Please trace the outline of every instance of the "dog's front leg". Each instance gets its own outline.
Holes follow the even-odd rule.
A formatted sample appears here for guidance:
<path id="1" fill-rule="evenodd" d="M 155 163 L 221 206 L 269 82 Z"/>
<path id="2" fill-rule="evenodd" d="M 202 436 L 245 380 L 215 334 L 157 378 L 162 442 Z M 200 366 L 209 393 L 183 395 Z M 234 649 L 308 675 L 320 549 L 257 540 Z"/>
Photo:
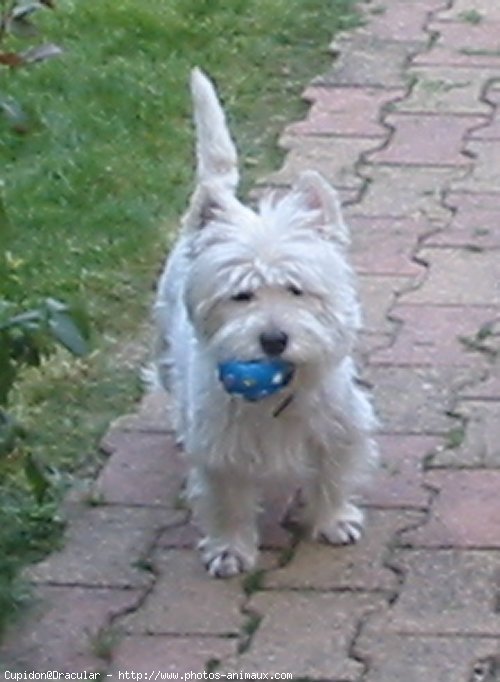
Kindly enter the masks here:
<path id="1" fill-rule="evenodd" d="M 257 503 L 255 483 L 237 472 L 201 467 L 195 467 L 190 473 L 188 494 L 193 507 L 196 521 L 205 535 L 199 544 L 204 564 L 212 577 L 229 577 L 251 569 L 256 563 L 258 538 L 256 522 Z"/>
<path id="2" fill-rule="evenodd" d="M 370 468 L 375 456 L 375 447 L 369 435 L 360 434 L 353 443 L 339 445 L 335 452 L 317 452 L 316 463 L 314 470 L 304 483 L 303 495 L 305 504 L 303 511 L 303 518 L 313 538 L 332 544 L 349 544 L 357 542 L 361 537 L 364 521 L 364 515 L 361 509 L 351 501 L 356 489 Z"/>

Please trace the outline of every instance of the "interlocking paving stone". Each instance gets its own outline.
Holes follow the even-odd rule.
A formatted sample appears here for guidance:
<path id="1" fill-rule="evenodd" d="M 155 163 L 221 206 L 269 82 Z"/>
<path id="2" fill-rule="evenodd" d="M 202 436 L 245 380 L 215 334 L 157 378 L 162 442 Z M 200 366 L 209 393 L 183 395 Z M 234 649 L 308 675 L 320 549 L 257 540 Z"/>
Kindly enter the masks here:
<path id="1" fill-rule="evenodd" d="M 419 253 L 419 257 L 430 264 L 428 276 L 419 288 L 411 291 L 404 296 L 404 303 L 443 305 L 500 305 L 500 279 L 498 272 L 499 254 L 495 251 L 473 251 L 464 249 L 438 248 L 424 248 Z"/>
<path id="2" fill-rule="evenodd" d="M 119 417 L 110 425 L 109 430 L 104 439 L 104 446 L 105 448 L 108 436 L 112 436 L 115 431 L 132 431 L 163 432 L 169 433 L 173 431 L 173 419 L 172 414 L 173 410 L 172 401 L 164 391 L 159 390 L 155 390 L 146 393 L 138 405 L 136 412 Z"/>
<path id="3" fill-rule="evenodd" d="M 500 400 L 500 362 L 497 361 L 491 369 L 489 374 L 484 381 L 468 387 L 461 392 L 461 397 L 469 399 Z"/>
<path id="4" fill-rule="evenodd" d="M 488 193 L 466 193 L 449 191 L 446 195 L 446 204 L 453 208 L 459 217 L 461 213 L 475 212 L 476 210 L 483 211 L 498 211 L 500 208 L 500 193 L 496 192 Z"/>
<path id="5" fill-rule="evenodd" d="M 498 192 L 500 184 L 500 172 L 497 161 L 500 156 L 500 140 L 473 140 L 467 142 L 466 148 L 475 160 L 471 172 L 464 177 L 453 182 L 452 189 L 456 191 L 469 192 Z"/>
<path id="6" fill-rule="evenodd" d="M 343 86 L 339 87 L 327 87 L 311 86 L 303 93 L 303 98 L 312 103 L 306 119 L 292 124 L 286 128 L 286 134 L 304 135 L 331 135 L 355 137 L 387 138 L 387 129 L 380 123 L 380 109 L 388 103 L 403 96 L 404 90 L 400 88 L 385 90 L 367 87 L 366 88 Z"/>
<path id="7" fill-rule="evenodd" d="M 419 237 L 430 230 L 430 226 L 422 217 L 394 218 L 375 217 L 355 214 L 347 217 L 352 237 L 352 258 L 355 270 L 359 274 L 403 275 L 418 276 L 422 274 L 421 267 L 411 258 L 418 242 Z"/>
<path id="8" fill-rule="evenodd" d="M 326 591 L 338 589 L 345 589 L 370 591 L 381 590 L 391 592 L 398 587 L 398 576 L 385 565 L 387 549 L 397 532 L 416 524 L 424 518 L 420 513 L 413 511 L 383 511 L 371 509 L 367 511 L 365 535 L 356 545 L 335 547 L 311 542 L 302 542 L 296 549 L 292 559 L 285 567 L 266 573 L 264 584 L 266 589 L 310 589 Z"/>
<path id="9" fill-rule="evenodd" d="M 425 30 L 429 14 L 443 6 L 441 0 L 419 0 L 419 3 L 399 2 L 387 2 L 380 6 L 380 13 L 370 13 L 371 6 L 367 7 L 367 17 L 370 23 L 369 28 L 370 35 L 390 41 L 415 42 L 421 42 L 425 44 L 428 40 L 428 35 Z"/>
<path id="10" fill-rule="evenodd" d="M 467 132 L 486 120 L 484 117 L 470 116 L 454 116 L 446 114 L 421 114 L 392 114 L 385 117 L 385 121 L 394 131 L 386 147 L 379 151 L 369 154 L 365 157 L 369 162 L 379 164 L 404 165 L 461 166 L 467 167 L 471 165 L 471 159 L 463 154 L 463 140 Z"/>
<path id="11" fill-rule="evenodd" d="M 7 662 L 10 669 L 44 672 L 56 670 L 61 673 L 78 673 L 102 670 L 104 663 L 98 656 L 100 643 L 113 618 L 128 609 L 136 607 L 142 596 L 142 591 L 101 588 L 68 587 L 40 585 L 35 590 L 37 601 L 32 610 L 27 613 L 26 622 L 22 622 L 11 631 L 0 651 L 0 659 Z"/>
<path id="12" fill-rule="evenodd" d="M 500 7 L 495 3 L 491 3 L 490 0 L 454 0 L 452 5 L 441 11 L 436 15 L 443 20 L 453 20 L 464 21 L 464 17 L 472 10 L 479 13 L 481 22 L 500 21 Z"/>
<path id="13" fill-rule="evenodd" d="M 483 141 L 483 140 L 490 141 L 496 141 L 500 140 L 500 120 L 497 115 L 490 124 L 480 128 L 474 131 L 469 135 L 469 139 Z"/>
<path id="14" fill-rule="evenodd" d="M 327 180 L 337 186 L 356 188 L 361 187 L 362 179 L 355 173 L 354 166 L 360 154 L 377 145 L 378 141 L 368 138 L 332 138 L 318 137 L 312 145 L 309 136 L 291 136 L 287 135 L 282 138 L 281 143 L 289 151 L 283 166 L 281 170 L 266 179 L 272 183 L 291 184 L 304 169 L 314 169 L 322 173 Z"/>
<path id="15" fill-rule="evenodd" d="M 464 21 L 458 22 L 444 22 L 440 21 L 430 25 L 430 30 L 440 33 L 438 38 L 429 51 L 419 53 L 412 62 L 417 65 L 445 65 L 457 67 L 498 67 L 500 63 L 500 54 L 498 40 L 500 23 L 483 20 L 476 24 Z"/>
<path id="16" fill-rule="evenodd" d="M 128 634 L 191 635 L 237 635 L 245 620 L 240 611 L 243 604 L 244 597 L 240 579 L 226 580 L 216 580 L 209 577 L 202 565 L 200 558 L 195 550 L 159 550 L 152 555 L 153 568 L 157 577 L 153 587 L 140 609 L 122 619 L 118 625 Z"/>
<path id="17" fill-rule="evenodd" d="M 458 69 L 462 68 L 467 69 L 473 68 L 490 69 L 497 69 L 500 65 L 500 57 L 494 52 L 484 52 L 471 50 L 464 52 L 438 44 L 427 52 L 419 55 L 414 60 L 414 64 L 418 66 L 446 66 Z"/>
<path id="18" fill-rule="evenodd" d="M 433 67 L 413 67 L 408 71 L 416 80 L 408 96 L 395 103 L 393 109 L 398 112 L 449 114 L 483 114 L 488 117 L 491 113 L 491 107 L 485 102 L 480 99 L 484 86 L 484 81 L 477 78 L 477 69 L 463 69 L 458 70 L 452 67 Z M 487 78 L 494 77 L 497 73 L 495 69 L 488 69 L 482 77 Z"/>
<path id="19" fill-rule="evenodd" d="M 483 94 L 484 98 L 493 109 L 493 111 L 490 122 L 485 126 L 479 128 L 471 133 L 470 138 L 473 139 L 496 140 L 500 139 L 500 90 L 498 87 L 498 81 L 494 80 L 498 75 L 497 73 L 492 76 L 490 86 L 486 88 Z"/>
<path id="20" fill-rule="evenodd" d="M 207 667 L 207 663 L 225 658 L 231 655 L 234 649 L 234 641 L 229 638 L 205 636 L 201 637 L 168 636 L 160 635 L 132 635 L 123 637 L 114 649 L 112 666 L 106 671 L 116 679 L 120 674 L 127 670 L 149 675 L 152 680 L 158 673 L 183 675 L 187 673 L 201 674 Z"/>
<path id="21" fill-rule="evenodd" d="M 112 452 L 113 456 L 107 461 L 95 483 L 94 488 L 95 495 L 104 502 L 114 504 L 176 507 L 185 475 L 186 469 L 172 435 L 154 432 L 124 431 L 116 430 L 105 438 L 105 446 L 108 452 Z"/>
<path id="22" fill-rule="evenodd" d="M 408 277 L 392 275 L 373 275 L 361 274 L 358 279 L 359 289 L 363 312 L 363 329 L 371 333 L 390 333 L 394 325 L 387 317 L 387 313 L 393 304 L 397 294 L 410 288 L 414 281 L 414 277 Z"/>
<path id="23" fill-rule="evenodd" d="M 429 454 L 434 452 L 442 440 L 433 437 L 384 434 L 377 437 L 379 444 L 381 456 L 380 472 L 376 475 L 372 483 L 364 494 L 363 499 L 368 505 L 373 505 L 380 508 L 423 508 L 427 506 L 429 501 L 429 492 L 424 486 L 424 474 L 422 468 L 422 464 Z"/>
<path id="24" fill-rule="evenodd" d="M 370 215 L 390 216 L 397 217 L 419 216 L 423 213 L 429 217 L 440 219 L 447 223 L 450 217 L 450 211 L 443 207 L 440 201 L 442 191 L 454 181 L 458 182 L 468 171 L 460 167 L 453 169 L 444 167 L 380 166 L 364 164 L 359 167 L 361 173 L 371 180 L 362 201 L 363 212 Z"/>
<path id="25" fill-rule="evenodd" d="M 47 583 L 63 585 L 72 585 L 76 584 L 88 586 L 139 587 L 148 586 L 152 580 L 151 573 L 140 568 L 140 562 L 152 545 L 159 531 L 170 524 L 178 523 L 183 517 L 182 512 L 170 511 L 163 509 L 111 506 L 83 508 L 80 515 L 69 526 L 64 547 L 59 551 L 55 552 L 39 563 L 27 569 L 26 576 L 35 583 Z"/>
<path id="26" fill-rule="evenodd" d="M 422 47 L 422 41 L 404 42 L 391 41 L 371 35 L 367 32 L 358 31 L 354 36 L 350 36 L 348 42 L 344 40 L 338 40 L 333 43 L 332 48 L 340 53 L 331 70 L 313 80 L 314 85 L 341 85 L 383 87 L 387 88 L 404 86 L 407 81 L 405 67 L 410 57 L 416 54 Z"/>
<path id="27" fill-rule="evenodd" d="M 446 198 L 447 205 L 454 207 L 455 213 L 448 226 L 444 229 L 436 232 L 425 239 L 425 246 L 442 246 L 467 248 L 479 250 L 491 248 L 500 248 L 500 227 L 498 219 L 500 208 L 500 194 L 476 193 L 470 194 L 460 193 L 449 193 Z"/>
<path id="28" fill-rule="evenodd" d="M 361 330 L 355 351 L 355 357 L 359 366 L 364 366 L 369 360 L 371 354 L 375 351 L 388 346 L 392 345 L 392 335 L 389 331 L 383 332 L 372 332 L 365 330 Z"/>
<path id="29" fill-rule="evenodd" d="M 494 53 L 498 52 L 499 46 L 499 34 L 500 24 L 496 21 L 482 21 L 474 22 L 463 20 L 464 21 L 447 22 L 439 21 L 433 22 L 429 25 L 430 30 L 436 30 L 439 34 L 437 44 L 457 51 L 466 53 L 470 52 L 475 53 L 489 52 Z"/>
<path id="30" fill-rule="evenodd" d="M 500 83 L 495 73 L 493 78 L 489 79 L 484 88 L 484 98 L 497 109 L 500 104 Z M 494 113 L 498 115 L 498 110 Z"/>
<path id="31" fill-rule="evenodd" d="M 431 466 L 436 467 L 443 467 L 468 468 L 473 467 L 500 468 L 500 396 L 498 401 L 479 401 L 465 400 L 460 402 L 454 410 L 455 414 L 460 416 L 463 422 L 458 424 L 455 430 L 456 436 L 460 442 L 457 446 L 440 449 L 432 459 Z"/>
<path id="32" fill-rule="evenodd" d="M 275 591 L 253 595 L 246 607 L 250 613 L 258 613 L 262 619 L 247 651 L 239 656 L 235 655 L 222 665 L 220 672 L 277 673 L 290 673 L 299 678 L 304 677 L 315 679 L 331 679 L 355 682 L 363 672 L 363 665 L 349 657 L 350 644 L 356 632 L 357 624 L 368 614 L 383 605 L 384 600 L 375 595 L 354 593 Z"/>
<path id="33" fill-rule="evenodd" d="M 195 549 L 198 541 L 200 540 L 201 536 L 193 522 L 187 521 L 186 522 L 170 526 L 163 531 L 158 538 L 155 544 L 155 548 L 168 549 Z"/>
<path id="34" fill-rule="evenodd" d="M 500 537 L 498 531 L 500 524 L 500 507 L 499 500 L 500 470 L 477 469 L 468 471 L 459 470 L 433 471 L 427 474 L 426 481 L 440 492 L 432 506 L 432 513 L 428 523 L 416 529 L 403 534 L 402 541 L 420 547 L 500 548 Z M 500 553 L 497 553 L 497 561 L 500 561 Z"/>
<path id="35" fill-rule="evenodd" d="M 451 420 L 447 415 L 454 403 L 454 396 L 461 387 L 477 379 L 477 373 L 471 369 L 459 367 L 394 367 L 389 369 L 385 366 L 373 366 L 365 373 L 373 388 L 374 400 L 384 433 L 429 434 L 448 433 L 451 427 Z"/>
<path id="36" fill-rule="evenodd" d="M 399 550 L 392 560 L 404 573 L 404 580 L 399 597 L 389 610 L 380 612 L 373 617 L 372 624 L 384 632 L 414 635 L 452 635 L 500 636 L 500 615 L 495 606 L 498 590 L 500 552 L 496 550 L 490 551 L 472 550 L 466 551 L 454 549 L 430 550 Z"/>
<path id="37" fill-rule="evenodd" d="M 374 352 L 371 357 L 371 361 L 376 364 L 399 365 L 469 365 L 474 362 L 487 361 L 486 357 L 480 355 L 474 358 L 474 353 L 464 340 L 469 338 L 473 340 L 483 325 L 495 316 L 497 308 L 492 306 L 476 307 L 457 305 L 450 306 L 442 305 L 437 306 L 425 304 L 417 305 L 399 303 L 390 310 L 391 319 L 398 321 L 401 325 L 398 330 L 394 344 L 387 348 Z M 406 296 L 401 300 L 407 300 Z"/>
<path id="38" fill-rule="evenodd" d="M 496 640 L 492 638 L 469 637 L 465 636 L 450 637 L 442 636 L 437 637 L 427 636 L 388 634 L 376 627 L 363 632 L 356 644 L 356 652 L 361 658 L 369 661 L 368 673 L 362 679 L 367 682 L 431 682 L 495 682 L 498 678 L 489 676 L 489 670 L 498 669 L 494 660 L 500 655 L 500 649 Z M 485 676 L 480 676 L 481 671 L 486 671 Z M 479 674 L 474 677 L 474 669 Z"/>

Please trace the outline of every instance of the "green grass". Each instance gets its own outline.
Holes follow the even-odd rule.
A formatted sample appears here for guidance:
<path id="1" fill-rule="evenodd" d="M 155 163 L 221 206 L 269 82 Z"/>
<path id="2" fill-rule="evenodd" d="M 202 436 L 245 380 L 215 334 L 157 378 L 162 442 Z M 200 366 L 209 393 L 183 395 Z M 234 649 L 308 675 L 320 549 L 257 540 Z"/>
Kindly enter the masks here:
<path id="1" fill-rule="evenodd" d="M 311 77 L 329 67 L 331 60 L 326 47 L 336 31 L 354 26 L 353 0 L 98 0 L 58 0 L 56 12 L 44 11 L 36 17 L 43 39 L 63 46 L 63 56 L 27 69 L 1 70 L 1 90 L 19 102 L 30 117 L 29 133 L 13 133 L 6 121 L 0 121 L 0 175 L 4 185 L 3 194 L 11 225 L 6 244 L 10 276 L 1 292 L 23 308 L 48 295 L 85 305 L 91 319 L 93 352 L 87 359 L 77 361 L 60 351 L 39 369 L 25 372 L 12 398 L 13 410 L 29 431 L 23 449 L 29 448 L 49 466 L 56 484 L 52 497 L 40 508 L 34 503 L 22 472 L 22 447 L 0 464 L 0 630 L 10 619 L 18 601 L 12 581 L 19 567 L 55 545 L 59 525 L 54 513 L 62 490 L 75 477 L 93 474 L 100 463 L 95 444 L 111 419 L 131 407 L 140 394 L 136 368 L 145 354 L 148 315 L 154 281 L 192 186 L 193 135 L 187 82 L 191 66 L 200 65 L 216 79 L 240 150 L 246 186 L 278 165 L 280 157 L 275 139 L 287 121 L 301 117 L 305 108 L 298 95 Z"/>
<path id="2" fill-rule="evenodd" d="M 244 590 L 245 595 L 250 596 L 256 592 L 262 590 L 265 580 L 265 575 L 266 571 L 261 569 L 257 569 L 245 575 L 242 582 L 243 592 Z"/>
<path id="3" fill-rule="evenodd" d="M 449 431 L 446 435 L 446 443 L 445 447 L 448 449 L 457 449 L 464 443 L 466 436 L 466 427 L 464 422 L 461 425 L 454 428 Z"/>
<path id="4" fill-rule="evenodd" d="M 472 9 L 472 10 L 465 11 L 459 14 L 459 18 L 464 22 L 469 24 L 476 25 L 482 22 L 484 18 L 482 14 L 476 10 Z"/>
<path id="5" fill-rule="evenodd" d="M 240 640 L 238 644 L 237 650 L 240 655 L 246 652 L 249 648 L 253 637 L 259 628 L 263 618 L 261 614 L 251 610 L 245 611 L 246 620 L 240 634 Z"/>

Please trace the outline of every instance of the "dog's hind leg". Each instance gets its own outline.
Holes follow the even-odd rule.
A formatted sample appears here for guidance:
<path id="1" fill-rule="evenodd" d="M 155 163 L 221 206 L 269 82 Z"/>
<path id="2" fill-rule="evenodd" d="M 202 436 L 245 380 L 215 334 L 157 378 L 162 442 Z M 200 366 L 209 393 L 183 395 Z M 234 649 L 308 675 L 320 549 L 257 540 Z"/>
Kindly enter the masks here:
<path id="1" fill-rule="evenodd" d="M 205 536 L 200 543 L 202 559 L 209 573 L 214 577 L 229 577 L 253 568 L 256 562 L 258 537 L 256 521 L 257 505 L 255 484 L 250 480 L 234 472 L 208 469 L 203 467 L 197 467 L 190 472 L 188 494 L 193 507 L 195 519 Z"/>

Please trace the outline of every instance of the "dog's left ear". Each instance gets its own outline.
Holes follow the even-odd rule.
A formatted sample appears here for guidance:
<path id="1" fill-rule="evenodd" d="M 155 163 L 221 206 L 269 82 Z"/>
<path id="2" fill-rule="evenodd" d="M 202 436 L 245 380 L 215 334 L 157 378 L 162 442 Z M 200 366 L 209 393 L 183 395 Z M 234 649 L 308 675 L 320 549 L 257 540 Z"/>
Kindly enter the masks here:
<path id="1" fill-rule="evenodd" d="M 327 237 L 335 240 L 346 247 L 350 242 L 349 230 L 343 219 L 340 203 L 336 190 L 316 171 L 304 171 L 298 178 L 292 189 L 307 210 L 318 212 L 318 218 L 314 222 L 314 226 Z"/>

